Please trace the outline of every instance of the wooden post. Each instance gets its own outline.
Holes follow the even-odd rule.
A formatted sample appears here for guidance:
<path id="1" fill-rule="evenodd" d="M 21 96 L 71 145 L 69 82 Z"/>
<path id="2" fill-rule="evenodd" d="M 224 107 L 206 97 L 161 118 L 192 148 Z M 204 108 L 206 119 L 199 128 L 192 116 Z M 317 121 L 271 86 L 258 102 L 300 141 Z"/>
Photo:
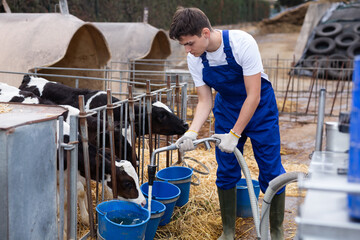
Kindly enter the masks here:
<path id="1" fill-rule="evenodd" d="M 86 186 L 88 205 L 89 220 L 90 228 L 90 233 L 91 237 L 95 237 L 95 233 L 93 215 L 92 201 L 91 190 L 91 186 L 90 179 L 91 181 L 90 170 L 89 158 L 88 143 L 88 131 L 86 115 L 84 104 L 84 96 L 80 94 L 79 99 L 79 108 L 80 112 L 79 116 L 80 126 L 80 133 L 82 141 L 83 148 L 84 162 L 85 174 L 86 182 Z"/>

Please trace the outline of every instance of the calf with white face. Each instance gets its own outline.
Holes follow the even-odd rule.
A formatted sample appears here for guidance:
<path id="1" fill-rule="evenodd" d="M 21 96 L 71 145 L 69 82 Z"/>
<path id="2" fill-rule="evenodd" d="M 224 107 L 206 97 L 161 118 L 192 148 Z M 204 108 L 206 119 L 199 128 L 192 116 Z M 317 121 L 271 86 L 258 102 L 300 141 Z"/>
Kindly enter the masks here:
<path id="1" fill-rule="evenodd" d="M 117 198 L 128 201 L 134 202 L 143 206 L 146 204 L 145 198 L 140 189 L 138 177 L 134 168 L 129 161 L 116 158 L 116 176 L 117 194 Z M 78 148 L 78 181 L 77 185 L 78 193 L 78 201 L 80 212 L 80 220 L 85 224 L 89 224 L 89 221 L 87 209 L 87 200 L 85 192 L 85 187 L 86 183 L 85 178 L 85 171 L 83 149 L 82 141 L 79 141 Z M 110 156 L 106 151 L 105 158 L 105 176 L 104 189 L 105 193 L 109 198 L 113 198 L 112 191 L 111 164 Z M 89 154 L 90 176 L 92 180 L 96 180 L 96 147 L 89 143 Z M 64 121 L 64 141 L 65 143 L 69 141 L 69 125 Z M 101 165 L 102 156 L 100 155 L 99 173 L 102 173 L 102 163 Z M 66 153 L 64 156 L 64 168 L 67 169 Z"/>

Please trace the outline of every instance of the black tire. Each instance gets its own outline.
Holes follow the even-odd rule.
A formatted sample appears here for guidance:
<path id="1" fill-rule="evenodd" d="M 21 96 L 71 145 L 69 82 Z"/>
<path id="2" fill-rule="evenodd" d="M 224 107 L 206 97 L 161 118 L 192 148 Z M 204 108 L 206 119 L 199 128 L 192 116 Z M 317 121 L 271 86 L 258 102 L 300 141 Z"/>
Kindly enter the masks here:
<path id="1" fill-rule="evenodd" d="M 334 40 L 328 37 L 322 37 L 314 39 L 311 43 L 310 42 L 309 49 L 310 51 L 315 54 L 329 54 L 335 49 L 336 45 Z"/>
<path id="2" fill-rule="evenodd" d="M 360 55 L 360 42 L 356 42 L 358 43 L 355 43 L 348 47 L 347 51 L 347 55 L 349 58 L 354 59 L 354 58 L 356 55 Z"/>
<path id="3" fill-rule="evenodd" d="M 353 32 L 359 35 L 360 35 L 360 23 L 358 23 L 354 25 L 353 28 Z"/>
<path id="4" fill-rule="evenodd" d="M 304 66 L 310 68 L 323 67 L 324 63 L 324 60 L 327 58 L 323 55 L 313 54 L 315 55 L 313 55 L 306 57 L 303 63 Z"/>
<path id="5" fill-rule="evenodd" d="M 360 36 L 355 33 L 349 32 L 344 32 L 346 33 L 342 33 L 335 38 L 335 42 L 337 46 L 344 48 L 346 48 L 353 44 L 360 41 Z"/>
<path id="6" fill-rule="evenodd" d="M 337 35 L 342 31 L 343 27 L 340 23 L 326 23 L 328 24 L 323 24 L 319 26 L 315 29 L 316 33 L 317 36 L 324 37 L 332 37 Z"/>
<path id="7" fill-rule="evenodd" d="M 330 79 L 339 80 L 347 80 L 351 79 L 351 62 L 349 58 L 345 55 L 343 54 L 337 53 L 329 56 L 327 60 L 328 61 L 327 66 L 327 72 L 328 76 Z"/>
<path id="8" fill-rule="evenodd" d="M 316 55 L 313 55 L 306 57 L 303 63 L 303 66 L 310 69 L 307 70 L 315 72 L 316 71 L 317 72 L 313 74 L 317 74 L 318 78 L 324 78 L 325 74 L 324 67 L 326 59 L 326 56 L 322 55 L 314 54 Z"/>

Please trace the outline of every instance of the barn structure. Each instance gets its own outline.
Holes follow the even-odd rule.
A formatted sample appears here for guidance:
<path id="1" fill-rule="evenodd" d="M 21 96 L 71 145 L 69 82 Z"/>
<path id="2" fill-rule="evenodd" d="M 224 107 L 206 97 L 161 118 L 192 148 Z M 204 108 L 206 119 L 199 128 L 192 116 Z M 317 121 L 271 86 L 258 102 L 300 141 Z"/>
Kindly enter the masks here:
<path id="1" fill-rule="evenodd" d="M 93 77 L 94 78 L 104 78 L 104 72 L 88 71 L 86 69 L 101 69 L 105 67 L 110 59 L 110 51 L 107 43 L 102 33 L 93 24 L 85 22 L 70 14 L 48 13 L 37 14 L 21 13 L 0 13 L 0 41 L 1 45 L 0 50 L 0 70 L 6 72 L 34 72 L 36 67 L 78 68 L 85 69 L 81 71 L 44 69 L 37 70 L 38 73 L 47 74 L 72 75 Z M 21 84 L 22 75 L 8 74 L 1 74 L 1 81 L 17 87 Z M 79 83 L 79 87 L 85 87 L 95 89 L 102 89 L 104 84 L 103 81 L 89 80 L 84 80 Z M 60 82 L 70 86 L 75 86 L 75 78 L 46 76 L 50 80 Z"/>
<path id="2" fill-rule="evenodd" d="M 144 22 L 127 22 L 123 23 L 115 22 L 94 22 L 93 24 L 99 29 L 105 37 L 109 45 L 111 56 L 110 69 L 115 70 L 129 70 L 132 72 L 122 72 L 122 77 L 115 73 L 112 73 L 112 78 L 119 79 L 124 79 L 133 81 L 144 82 L 150 79 L 152 84 L 165 84 L 165 78 L 163 74 L 159 73 L 145 73 L 145 71 L 164 72 L 166 58 L 171 54 L 170 42 L 165 32 L 165 31 L 156 28 Z M 136 87 L 141 89 L 141 84 Z"/>

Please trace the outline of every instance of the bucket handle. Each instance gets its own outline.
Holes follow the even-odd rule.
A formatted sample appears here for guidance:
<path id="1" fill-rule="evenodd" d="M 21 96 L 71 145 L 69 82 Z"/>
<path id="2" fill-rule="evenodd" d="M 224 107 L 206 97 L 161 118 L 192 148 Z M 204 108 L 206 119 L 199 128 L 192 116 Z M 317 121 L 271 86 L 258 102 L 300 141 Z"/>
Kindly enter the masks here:
<path id="1" fill-rule="evenodd" d="M 203 175 L 207 175 L 211 172 L 210 171 L 207 166 L 196 159 L 191 157 L 184 156 L 182 162 L 182 166 L 183 166 L 193 169 L 193 171 L 197 172 L 198 173 Z M 184 160 L 186 159 L 190 160 L 198 164 L 203 168 L 205 169 L 205 171 L 201 171 L 189 166 L 189 164 L 185 161 Z"/>
<path id="2" fill-rule="evenodd" d="M 198 181 L 196 182 L 191 181 L 190 183 L 195 186 L 199 186 L 200 184 L 200 180 L 197 176 L 193 174 L 192 177 L 196 179 Z"/>

